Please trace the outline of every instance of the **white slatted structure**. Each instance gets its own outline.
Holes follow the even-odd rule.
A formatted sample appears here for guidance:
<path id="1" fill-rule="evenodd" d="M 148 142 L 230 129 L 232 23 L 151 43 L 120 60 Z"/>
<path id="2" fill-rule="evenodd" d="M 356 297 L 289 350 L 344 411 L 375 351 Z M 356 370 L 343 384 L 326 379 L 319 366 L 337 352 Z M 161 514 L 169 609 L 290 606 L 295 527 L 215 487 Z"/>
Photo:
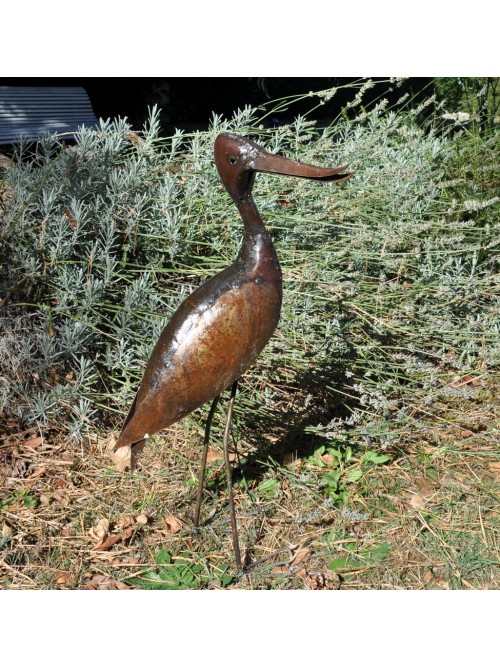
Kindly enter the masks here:
<path id="1" fill-rule="evenodd" d="M 86 91 L 80 87 L 10 87 L 0 86 L 0 144 L 7 144 L 16 143 L 22 134 L 29 140 L 35 141 L 45 134 L 50 133 L 60 133 L 66 138 L 72 138 L 80 125 L 97 126 L 97 121 Z"/>

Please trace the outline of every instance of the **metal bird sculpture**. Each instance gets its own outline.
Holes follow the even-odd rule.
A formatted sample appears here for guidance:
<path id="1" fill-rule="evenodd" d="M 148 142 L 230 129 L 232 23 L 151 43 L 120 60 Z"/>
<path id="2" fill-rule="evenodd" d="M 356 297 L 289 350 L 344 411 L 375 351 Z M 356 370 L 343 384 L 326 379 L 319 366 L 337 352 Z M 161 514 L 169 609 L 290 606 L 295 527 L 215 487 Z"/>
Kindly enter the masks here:
<path id="1" fill-rule="evenodd" d="M 241 249 L 234 263 L 207 281 L 182 302 L 163 331 L 150 357 L 140 386 L 114 449 L 142 442 L 157 432 L 175 423 L 210 399 L 213 403 L 207 419 L 194 522 L 198 527 L 211 421 L 221 392 L 232 385 L 224 438 L 224 455 L 234 550 L 238 570 L 242 567 L 231 482 L 228 443 L 229 429 L 238 381 L 264 348 L 278 324 L 282 299 L 282 277 L 279 262 L 270 236 L 252 198 L 252 192 L 256 171 L 323 181 L 343 181 L 352 175 L 342 173 L 347 166 L 331 169 L 307 165 L 267 152 L 250 139 L 222 132 L 216 139 L 214 149 L 215 163 L 223 184 L 237 207 L 244 224 L 244 236 Z"/>

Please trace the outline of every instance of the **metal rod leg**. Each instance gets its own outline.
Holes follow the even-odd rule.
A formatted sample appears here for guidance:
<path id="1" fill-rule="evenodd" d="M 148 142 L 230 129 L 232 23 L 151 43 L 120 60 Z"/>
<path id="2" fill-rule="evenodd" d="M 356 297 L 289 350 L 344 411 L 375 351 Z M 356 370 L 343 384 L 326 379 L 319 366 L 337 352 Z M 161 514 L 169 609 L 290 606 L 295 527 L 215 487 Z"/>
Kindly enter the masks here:
<path id="1" fill-rule="evenodd" d="M 228 496 L 232 534 L 236 565 L 240 571 L 242 566 L 237 527 L 232 486 L 232 471 L 229 459 L 229 448 L 228 444 L 229 438 L 229 433 L 238 382 L 236 380 L 232 386 L 230 401 L 229 403 L 223 443 L 224 447 L 224 455 Z"/>
<path id="2" fill-rule="evenodd" d="M 218 395 L 213 401 L 207 418 L 205 430 L 204 445 L 200 467 L 198 488 L 194 518 L 194 526 L 198 529 L 200 514 L 202 497 L 204 488 L 204 481 L 207 457 L 210 432 L 212 421 L 219 399 Z"/>

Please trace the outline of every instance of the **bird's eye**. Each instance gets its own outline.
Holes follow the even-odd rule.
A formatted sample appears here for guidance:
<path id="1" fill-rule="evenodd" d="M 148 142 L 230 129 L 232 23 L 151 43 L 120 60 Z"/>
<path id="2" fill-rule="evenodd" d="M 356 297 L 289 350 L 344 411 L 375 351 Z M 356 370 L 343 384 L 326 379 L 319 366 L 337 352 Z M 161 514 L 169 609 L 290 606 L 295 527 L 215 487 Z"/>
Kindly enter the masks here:
<path id="1" fill-rule="evenodd" d="M 232 165 L 236 164 L 237 160 L 237 158 L 233 156 L 230 156 L 229 160 Z"/>

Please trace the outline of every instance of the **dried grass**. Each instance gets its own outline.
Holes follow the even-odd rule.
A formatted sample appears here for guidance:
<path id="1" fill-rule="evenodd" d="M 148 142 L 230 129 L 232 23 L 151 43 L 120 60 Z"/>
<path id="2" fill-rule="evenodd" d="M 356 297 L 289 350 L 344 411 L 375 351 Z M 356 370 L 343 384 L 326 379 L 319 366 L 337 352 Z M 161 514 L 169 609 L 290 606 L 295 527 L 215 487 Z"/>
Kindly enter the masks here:
<path id="1" fill-rule="evenodd" d="M 299 452 L 281 455 L 281 461 L 266 460 L 264 468 L 248 458 L 242 467 L 246 488 L 238 471 L 235 498 L 242 546 L 249 566 L 248 573 L 230 581 L 230 588 L 278 589 L 301 588 L 324 589 L 485 589 L 498 588 L 499 538 L 498 507 L 498 411 L 464 410 L 457 406 L 434 424 L 428 441 L 411 447 L 387 466 L 371 468 L 358 483 L 351 485 L 343 510 L 333 506 L 321 491 L 320 472 L 309 467 L 307 478 L 299 473 L 306 465 Z M 206 494 L 202 510 L 202 528 L 194 531 L 192 520 L 201 435 L 178 424 L 154 439 L 141 456 L 134 474 L 117 473 L 110 461 L 108 439 L 93 438 L 79 446 L 66 443 L 57 436 L 40 438 L 35 428 L 17 432 L 14 423 L 8 424 L 0 439 L 3 493 L 2 532 L 1 587 L 10 589 L 69 588 L 111 589 L 134 587 L 127 581 L 151 570 L 156 554 L 163 548 L 174 556 L 187 552 L 210 573 L 227 564 L 235 572 L 222 462 L 217 460 L 211 467 L 208 480 L 211 490 Z M 279 482 L 274 493 L 258 493 L 259 485 L 268 478 Z M 194 587 L 220 587 L 219 580 L 194 581 Z M 331 570 L 330 564 L 347 557 L 346 566 Z M 237 444 L 242 456 L 252 449 L 242 441 Z M 382 544 L 387 553 L 377 551 Z"/>

